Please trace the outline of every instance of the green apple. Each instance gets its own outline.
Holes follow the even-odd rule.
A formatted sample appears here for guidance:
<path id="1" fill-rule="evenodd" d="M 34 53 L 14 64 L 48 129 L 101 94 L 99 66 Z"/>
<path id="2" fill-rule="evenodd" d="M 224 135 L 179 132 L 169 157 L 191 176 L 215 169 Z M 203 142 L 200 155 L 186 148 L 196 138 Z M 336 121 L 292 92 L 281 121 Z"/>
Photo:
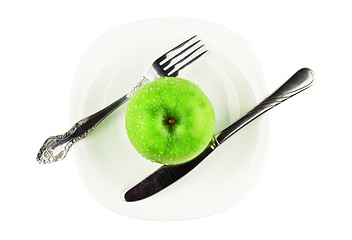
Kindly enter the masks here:
<path id="1" fill-rule="evenodd" d="M 168 165 L 182 164 L 190 160 L 202 152 L 208 145 L 212 138 L 215 125 L 215 117 L 214 110 L 211 103 L 208 98 L 200 88 L 196 84 L 184 79 L 173 77 L 164 77 L 149 83 L 142 87 L 132 98 L 127 106 L 126 119 L 126 129 L 130 141 L 135 148 L 143 157 L 152 161 Z"/>

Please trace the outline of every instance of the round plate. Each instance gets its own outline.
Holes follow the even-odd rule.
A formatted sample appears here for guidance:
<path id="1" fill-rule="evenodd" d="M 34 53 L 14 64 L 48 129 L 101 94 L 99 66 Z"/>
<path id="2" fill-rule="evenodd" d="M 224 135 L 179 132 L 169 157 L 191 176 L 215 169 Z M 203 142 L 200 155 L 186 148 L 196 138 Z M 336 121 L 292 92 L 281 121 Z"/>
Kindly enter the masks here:
<path id="1" fill-rule="evenodd" d="M 215 112 L 216 120 L 215 133 L 219 132 L 253 107 L 266 96 L 262 73 L 257 60 L 249 46 L 240 36 L 228 29 L 218 25 L 200 20 L 180 18 L 164 18 L 137 22 L 119 27 L 105 33 L 90 44 L 80 61 L 74 78 L 71 102 L 71 119 L 73 123 L 101 109 L 130 91 L 139 81 L 145 69 L 158 57 L 175 46 L 194 35 L 198 35 L 209 51 L 198 60 L 179 73 L 179 77 L 187 79 L 199 85 L 212 102 Z M 125 131 L 125 115 L 127 103 L 114 112 L 98 126 L 92 134 L 76 144 L 75 149 L 78 168 L 88 190 L 97 201 L 107 208 L 121 214 L 138 218 L 156 220 L 175 220 L 195 218 L 213 214 L 231 207 L 240 201 L 253 189 L 263 166 L 268 138 L 268 117 L 262 117 L 245 127 L 220 146 L 199 165 L 187 175 L 169 187 L 147 199 L 135 202 L 125 202 L 122 196 L 126 191 L 157 169 L 160 165 L 143 159 L 132 146 Z"/>

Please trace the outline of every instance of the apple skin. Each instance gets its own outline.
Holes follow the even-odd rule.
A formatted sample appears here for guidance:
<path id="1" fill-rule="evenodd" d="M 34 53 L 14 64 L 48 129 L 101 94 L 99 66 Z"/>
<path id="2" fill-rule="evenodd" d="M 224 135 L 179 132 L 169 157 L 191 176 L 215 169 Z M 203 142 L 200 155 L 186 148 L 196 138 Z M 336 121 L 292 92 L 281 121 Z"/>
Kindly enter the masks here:
<path id="1" fill-rule="evenodd" d="M 132 98 L 127 106 L 126 119 L 126 128 L 129 139 L 133 146 L 143 157 L 152 161 L 167 165 L 175 165 L 184 163 L 192 159 L 203 151 L 208 145 L 212 138 L 215 126 L 215 115 L 214 110 L 208 98 L 196 84 L 184 79 L 173 77 L 164 77 L 149 83 L 142 87 Z"/>

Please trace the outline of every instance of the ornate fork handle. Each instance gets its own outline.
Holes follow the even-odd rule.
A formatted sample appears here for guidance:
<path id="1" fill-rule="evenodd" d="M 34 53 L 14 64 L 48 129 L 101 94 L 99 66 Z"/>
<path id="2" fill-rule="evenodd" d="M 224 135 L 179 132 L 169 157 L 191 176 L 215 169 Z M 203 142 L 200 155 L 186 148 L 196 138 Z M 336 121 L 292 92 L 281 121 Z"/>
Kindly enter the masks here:
<path id="1" fill-rule="evenodd" d="M 313 73 L 314 72 L 307 68 L 303 68 L 298 71 L 288 80 L 272 94 L 243 116 L 237 121 L 225 129 L 220 133 L 216 137 L 215 146 L 220 144 L 231 136 L 236 132 L 253 120 L 267 111 L 300 92 L 311 86 L 314 78 Z"/>
<path id="2" fill-rule="evenodd" d="M 147 78 L 143 77 L 141 81 L 127 94 L 122 97 L 103 109 L 81 120 L 74 124 L 72 128 L 64 134 L 50 137 L 45 141 L 43 145 L 40 149 L 37 155 L 37 162 L 43 164 L 55 162 L 64 158 L 73 144 L 89 135 L 103 120 L 115 110 L 129 100 L 135 93 L 138 89 L 148 82 L 149 82 Z"/>

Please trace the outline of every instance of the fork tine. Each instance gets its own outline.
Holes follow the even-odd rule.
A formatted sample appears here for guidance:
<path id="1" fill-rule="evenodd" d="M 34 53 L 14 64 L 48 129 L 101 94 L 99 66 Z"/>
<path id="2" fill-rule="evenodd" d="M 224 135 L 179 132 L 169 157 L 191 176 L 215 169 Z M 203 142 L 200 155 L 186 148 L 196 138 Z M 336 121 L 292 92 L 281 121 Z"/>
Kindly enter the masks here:
<path id="1" fill-rule="evenodd" d="M 190 53 L 181 59 L 173 65 L 166 69 L 165 72 L 170 76 L 177 76 L 180 70 L 181 70 L 189 65 L 195 61 L 199 58 L 208 51 L 206 50 L 204 51 L 199 54 L 181 66 L 180 65 L 181 63 L 187 59 L 197 51 L 205 45 L 201 45 L 201 46 L 194 50 Z M 177 67 L 179 68 L 176 70 L 171 74 L 169 74 L 170 72 L 176 68 Z M 181 67 L 178 67 L 179 66 Z"/>
<path id="2" fill-rule="evenodd" d="M 198 43 L 201 41 L 199 40 L 197 41 L 181 51 L 177 54 L 169 59 L 169 60 L 159 66 L 163 67 L 161 68 L 164 68 L 170 64 L 172 60 L 173 60 L 184 53 L 190 49 Z"/>
<path id="3" fill-rule="evenodd" d="M 194 36 L 183 42 L 170 50 L 158 58 L 155 62 L 159 62 L 159 63 L 163 61 L 165 58 L 166 60 L 167 55 L 172 52 L 180 48 L 193 39 L 198 35 L 194 35 Z"/>
<path id="4" fill-rule="evenodd" d="M 179 71 L 186 67 L 195 61 L 208 51 L 209 50 L 206 50 L 204 51 L 189 61 L 178 69 L 171 74 L 169 74 L 169 76 L 174 77 L 176 77 L 178 75 Z"/>

